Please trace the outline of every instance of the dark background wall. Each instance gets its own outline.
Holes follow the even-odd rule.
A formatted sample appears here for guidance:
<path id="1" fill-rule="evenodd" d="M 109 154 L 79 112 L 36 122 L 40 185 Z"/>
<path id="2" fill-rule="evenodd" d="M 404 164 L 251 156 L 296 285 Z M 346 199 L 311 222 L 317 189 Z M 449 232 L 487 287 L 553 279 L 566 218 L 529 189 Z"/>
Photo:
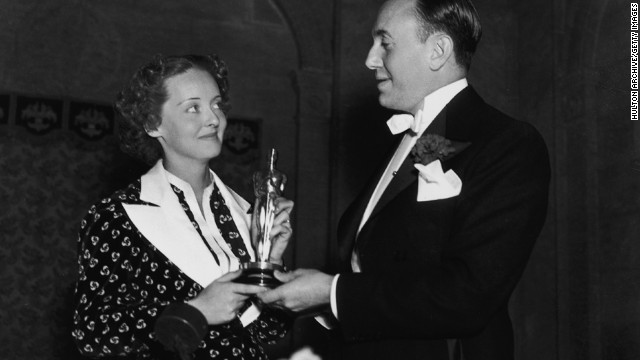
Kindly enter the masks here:
<path id="1" fill-rule="evenodd" d="M 110 105 L 121 85 L 137 67 L 157 53 L 218 53 L 227 61 L 231 72 L 233 118 L 260 120 L 260 150 L 276 147 L 281 153 L 279 165 L 291 178 L 286 193 L 296 200 L 296 239 L 288 254 L 291 265 L 334 269 L 335 229 L 339 216 L 368 177 L 388 143 L 384 121 L 390 114 L 377 105 L 375 83 L 363 63 L 371 42 L 370 29 L 382 0 L 306 0 L 126 1 L 92 2 L 77 0 L 0 2 L 0 93 L 60 99 L 65 103 L 78 100 Z M 629 120 L 629 2 L 622 0 L 540 0 L 525 2 L 475 0 L 485 31 L 471 70 L 470 82 L 487 101 L 514 117 L 531 122 L 541 131 L 549 148 L 554 172 L 548 219 L 523 279 L 510 303 L 515 322 L 517 359 L 636 359 L 640 354 L 640 300 L 639 229 L 640 125 Z M 69 340 L 69 297 L 75 274 L 75 233 L 79 220 L 90 204 L 139 172 L 141 167 L 119 154 L 113 134 L 94 141 L 80 138 L 63 122 L 60 128 L 38 136 L 16 123 L 16 114 L 0 116 L 0 312 L 0 359 L 69 359 L 75 356 Z M 327 358 L 332 358 L 331 345 L 337 340 L 308 318 L 299 319 L 291 336 L 271 350 L 279 358 L 308 343 Z"/>

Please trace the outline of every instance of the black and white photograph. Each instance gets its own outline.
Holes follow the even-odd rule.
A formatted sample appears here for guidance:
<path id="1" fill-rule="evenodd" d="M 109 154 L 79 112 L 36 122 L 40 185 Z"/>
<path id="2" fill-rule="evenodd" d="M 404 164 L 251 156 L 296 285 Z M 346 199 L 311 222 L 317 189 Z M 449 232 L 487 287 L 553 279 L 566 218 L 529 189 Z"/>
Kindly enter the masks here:
<path id="1" fill-rule="evenodd" d="M 477 0 L 49 0 L 0 1 L 0 288 L 0 360 L 150 359 L 155 360 L 264 359 L 285 360 L 640 360 L 640 56 L 639 0 L 537 0 L 525 2 Z"/>

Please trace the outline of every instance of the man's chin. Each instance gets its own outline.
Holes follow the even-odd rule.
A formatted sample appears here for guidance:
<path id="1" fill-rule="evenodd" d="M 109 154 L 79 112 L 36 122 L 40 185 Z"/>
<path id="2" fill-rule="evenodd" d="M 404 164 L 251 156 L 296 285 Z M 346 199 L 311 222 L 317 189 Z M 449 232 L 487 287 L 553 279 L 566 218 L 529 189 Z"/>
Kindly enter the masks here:
<path id="1" fill-rule="evenodd" d="M 418 104 L 412 102 L 407 100 L 413 100 L 404 97 L 401 95 L 392 96 L 392 94 L 380 92 L 379 97 L 378 96 L 379 104 L 383 107 L 391 110 L 408 113 L 412 113 L 414 109 Z"/>
<path id="2" fill-rule="evenodd" d="M 383 93 L 381 93 L 378 98 L 380 106 L 393 110 L 401 110 L 397 101 L 395 101 L 388 96 Z"/>

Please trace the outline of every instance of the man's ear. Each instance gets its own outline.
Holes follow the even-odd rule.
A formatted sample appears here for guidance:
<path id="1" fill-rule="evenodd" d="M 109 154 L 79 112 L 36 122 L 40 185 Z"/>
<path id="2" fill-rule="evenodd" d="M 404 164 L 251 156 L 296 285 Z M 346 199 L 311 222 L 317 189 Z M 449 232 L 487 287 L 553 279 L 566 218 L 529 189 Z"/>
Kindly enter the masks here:
<path id="1" fill-rule="evenodd" d="M 430 39 L 432 43 L 430 45 L 431 54 L 430 55 L 430 64 L 431 70 L 436 71 L 443 67 L 452 56 L 454 51 L 453 46 L 453 41 L 449 35 L 441 33 L 433 34 Z"/>

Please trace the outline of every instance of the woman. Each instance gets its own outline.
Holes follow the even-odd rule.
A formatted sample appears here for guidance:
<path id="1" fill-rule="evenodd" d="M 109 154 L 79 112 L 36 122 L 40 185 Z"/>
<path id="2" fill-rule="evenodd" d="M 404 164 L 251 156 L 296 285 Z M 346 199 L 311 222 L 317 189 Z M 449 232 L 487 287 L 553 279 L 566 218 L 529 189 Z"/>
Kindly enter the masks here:
<path id="1" fill-rule="evenodd" d="M 154 322 L 168 305 L 186 303 L 200 311 L 209 325 L 207 334 L 194 354 L 196 359 L 225 358 L 266 359 L 261 343 L 272 342 L 283 337 L 291 319 L 279 310 L 259 307 L 249 299 L 265 289 L 258 286 L 232 282 L 240 275 L 239 264 L 254 258 L 249 233 L 249 204 L 224 184 L 208 166 L 210 160 L 220 154 L 226 122 L 225 112 L 228 102 L 227 66 L 215 56 L 184 56 L 160 57 L 139 69 L 117 99 L 116 106 L 123 118 L 120 128 L 122 150 L 154 166 L 135 183 L 94 205 L 82 221 L 79 236 L 79 277 L 76 288 L 73 336 L 81 352 L 90 356 L 130 356 L 136 358 L 170 359 L 175 357 L 155 339 Z M 275 225 L 272 231 L 274 245 L 270 261 L 281 264 L 284 250 L 291 235 L 289 215 L 294 203 L 279 197 Z"/>

